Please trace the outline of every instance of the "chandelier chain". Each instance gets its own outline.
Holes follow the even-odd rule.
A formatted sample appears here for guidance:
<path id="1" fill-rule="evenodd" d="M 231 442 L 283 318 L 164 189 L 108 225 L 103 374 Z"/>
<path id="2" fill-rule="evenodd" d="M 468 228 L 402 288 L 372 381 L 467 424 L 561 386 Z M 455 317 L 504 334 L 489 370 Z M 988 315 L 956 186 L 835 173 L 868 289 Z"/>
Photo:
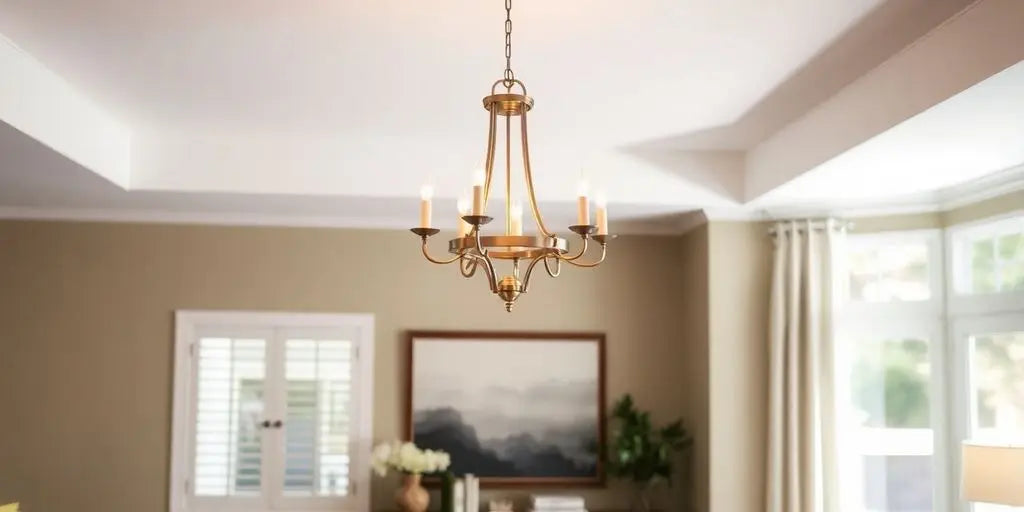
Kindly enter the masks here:
<path id="1" fill-rule="evenodd" d="M 506 19 L 505 22 L 505 50 L 506 66 L 503 78 L 503 85 L 510 91 L 515 82 L 515 75 L 511 68 L 511 40 L 512 30 L 511 11 L 512 5 L 511 0 L 505 0 Z"/>

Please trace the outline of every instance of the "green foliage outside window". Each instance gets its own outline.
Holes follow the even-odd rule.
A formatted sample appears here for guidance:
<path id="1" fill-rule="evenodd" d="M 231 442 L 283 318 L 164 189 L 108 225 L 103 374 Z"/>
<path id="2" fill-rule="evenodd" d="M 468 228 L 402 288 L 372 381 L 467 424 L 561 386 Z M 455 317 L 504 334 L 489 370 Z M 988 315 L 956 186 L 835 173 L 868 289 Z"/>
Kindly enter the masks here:
<path id="1" fill-rule="evenodd" d="M 1002 291 L 1024 290 L 1024 233 L 1013 233 L 997 237 L 977 240 L 971 244 L 971 291 L 975 293 L 990 293 Z"/>
<path id="2" fill-rule="evenodd" d="M 902 340 L 889 340 L 879 343 L 866 343 L 858 347 L 856 361 L 853 368 L 852 392 L 855 406 L 866 415 L 863 425 L 868 427 L 889 428 L 928 428 L 930 423 L 929 382 L 930 367 L 927 343 L 921 340 L 906 339 Z"/>

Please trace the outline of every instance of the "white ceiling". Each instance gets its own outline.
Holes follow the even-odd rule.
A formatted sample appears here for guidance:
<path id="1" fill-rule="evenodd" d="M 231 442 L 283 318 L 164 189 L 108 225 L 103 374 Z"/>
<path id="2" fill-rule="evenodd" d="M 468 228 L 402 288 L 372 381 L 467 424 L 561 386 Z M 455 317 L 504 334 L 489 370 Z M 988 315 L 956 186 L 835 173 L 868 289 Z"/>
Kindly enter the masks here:
<path id="1" fill-rule="evenodd" d="M 413 222 L 418 185 L 429 179 L 447 202 L 463 191 L 483 154 L 485 114 L 479 101 L 502 71 L 503 4 L 497 0 L 279 2 L 270 0 L 90 1 L 0 0 L 0 32 L 25 53 L 0 48 L 0 74 L 19 77 L 1 100 L 0 214 L 30 216 L 56 211 L 82 217 L 116 211 L 131 217 L 307 219 L 296 223 L 392 226 Z M 1023 162 L 1021 120 L 1004 110 L 1020 90 L 1019 71 L 1001 87 L 985 82 L 944 103 L 950 96 L 1024 58 L 1024 43 L 1015 47 L 992 23 L 1024 23 L 1024 2 L 982 0 L 967 14 L 955 15 L 969 0 L 727 0 L 669 0 L 562 2 L 515 0 L 513 14 L 513 67 L 538 104 L 530 116 L 531 147 L 540 197 L 555 218 L 571 217 L 571 196 L 581 169 L 614 201 L 613 215 L 664 229 L 676 215 L 699 207 L 742 214 L 770 205 L 843 197 L 866 171 L 905 176 L 858 198 L 933 190 Z M 892 108 L 878 117 L 885 128 L 870 135 L 837 134 L 831 144 L 853 150 L 779 173 L 770 169 L 792 160 L 771 145 L 797 152 L 801 144 L 780 144 L 780 135 L 828 108 L 848 109 L 868 96 L 909 94 L 887 85 L 886 67 L 898 66 L 916 79 L 934 71 L 921 64 L 948 57 L 948 41 L 962 41 L 974 52 L 1001 47 L 988 59 L 959 56 L 977 63 L 940 80 L 924 80 L 915 94 L 933 102 L 907 114 Z M 748 150 L 767 171 L 754 174 Z M 947 129 L 970 124 L 983 130 Z"/>

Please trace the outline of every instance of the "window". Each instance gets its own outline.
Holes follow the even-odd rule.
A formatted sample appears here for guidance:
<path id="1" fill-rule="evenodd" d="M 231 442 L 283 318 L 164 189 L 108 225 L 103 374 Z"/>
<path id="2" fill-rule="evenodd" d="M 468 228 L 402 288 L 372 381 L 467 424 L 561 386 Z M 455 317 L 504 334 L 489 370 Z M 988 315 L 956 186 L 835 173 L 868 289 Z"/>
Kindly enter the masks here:
<path id="1" fill-rule="evenodd" d="M 841 512 L 991 512 L 1021 509 L 963 502 L 959 494 L 960 443 L 967 439 L 995 442 L 1021 443 L 1024 438 L 1024 215 L 1017 215 L 950 228 L 946 233 L 944 254 L 939 231 L 915 231 L 851 236 L 838 275 L 845 292 L 836 323 L 837 424 Z"/>
<path id="2" fill-rule="evenodd" d="M 848 286 L 837 320 L 837 347 L 836 354 L 838 438 L 843 440 L 838 449 L 841 512 L 929 512 L 940 509 L 944 498 L 940 476 L 945 467 L 943 450 L 937 441 L 942 438 L 941 393 L 935 376 L 942 363 L 942 299 L 940 233 L 934 230 L 895 234 L 849 236 L 844 279 Z"/>
<path id="3" fill-rule="evenodd" d="M 177 321 L 173 442 L 170 511 L 366 510 L 368 506 L 369 449 L 372 433 L 371 425 L 373 324 L 370 315 L 178 312 Z"/>

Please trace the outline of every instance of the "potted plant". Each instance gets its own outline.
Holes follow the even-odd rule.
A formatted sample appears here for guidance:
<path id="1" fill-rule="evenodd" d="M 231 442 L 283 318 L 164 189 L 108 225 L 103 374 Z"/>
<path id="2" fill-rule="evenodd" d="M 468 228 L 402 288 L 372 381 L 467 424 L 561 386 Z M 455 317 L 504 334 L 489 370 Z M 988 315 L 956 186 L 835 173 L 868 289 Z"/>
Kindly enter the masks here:
<path id="1" fill-rule="evenodd" d="M 403 486 L 396 491 L 396 502 L 402 512 L 425 512 L 429 504 L 429 493 L 421 486 L 421 478 L 423 474 L 427 474 L 445 471 L 450 464 L 450 456 L 443 451 L 425 450 L 419 448 L 410 442 L 393 441 L 389 443 L 381 443 L 374 448 L 371 459 L 371 464 L 375 472 L 380 476 L 385 476 L 389 470 L 399 471 L 404 474 Z"/>
<path id="2" fill-rule="evenodd" d="M 614 424 L 614 431 L 608 451 L 608 463 L 610 474 L 618 478 L 627 479 L 633 483 L 635 493 L 633 503 L 633 512 L 647 512 L 651 510 L 652 491 L 661 483 L 670 484 L 673 473 L 673 456 L 689 447 L 692 443 L 692 439 L 683 427 L 681 418 L 655 430 L 652 424 L 649 412 L 642 412 L 636 408 L 631 396 L 627 394 L 614 404 L 610 418 Z"/>

